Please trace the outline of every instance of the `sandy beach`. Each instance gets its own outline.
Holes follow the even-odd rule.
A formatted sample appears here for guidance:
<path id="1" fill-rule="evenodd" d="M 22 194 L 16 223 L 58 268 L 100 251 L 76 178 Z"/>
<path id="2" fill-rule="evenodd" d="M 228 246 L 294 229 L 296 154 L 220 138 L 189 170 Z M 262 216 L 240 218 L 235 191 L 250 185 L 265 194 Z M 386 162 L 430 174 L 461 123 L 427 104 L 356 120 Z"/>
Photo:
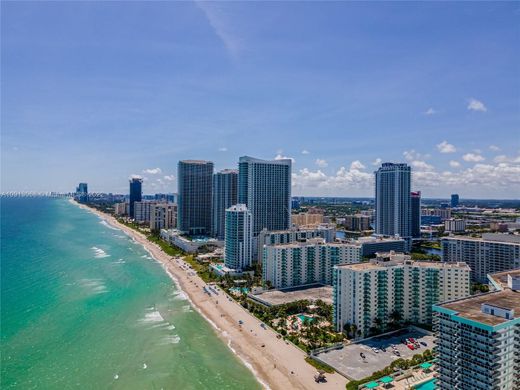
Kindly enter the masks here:
<path id="1" fill-rule="evenodd" d="M 306 354 L 291 344 L 277 338 L 277 333 L 269 328 L 265 329 L 260 326 L 261 322 L 232 300 L 219 289 L 218 296 L 214 294 L 208 296 L 202 289 L 206 284 L 190 267 L 181 257 L 172 257 L 163 252 L 159 246 L 151 242 L 142 234 L 120 223 L 112 216 L 74 202 L 78 206 L 94 213 L 111 225 L 120 229 L 138 243 L 142 245 L 156 260 L 162 263 L 165 269 L 177 285 L 187 296 L 196 310 L 208 321 L 212 324 L 216 332 L 255 375 L 265 388 L 276 389 L 344 389 L 347 382 L 345 378 L 338 374 L 326 374 L 327 382 L 318 384 L 314 380 L 316 369 L 304 361 Z M 243 321 L 242 327 L 238 323 L 239 319 Z"/>

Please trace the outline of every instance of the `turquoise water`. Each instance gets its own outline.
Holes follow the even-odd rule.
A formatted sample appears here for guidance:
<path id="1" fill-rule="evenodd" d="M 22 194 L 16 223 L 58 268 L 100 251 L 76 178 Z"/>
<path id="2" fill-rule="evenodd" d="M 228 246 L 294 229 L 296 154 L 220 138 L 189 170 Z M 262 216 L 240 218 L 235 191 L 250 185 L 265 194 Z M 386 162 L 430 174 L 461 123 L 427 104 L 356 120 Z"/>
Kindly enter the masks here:
<path id="1" fill-rule="evenodd" d="M 302 322 L 306 320 L 309 322 L 315 321 L 314 320 L 314 318 L 312 317 L 307 316 L 303 315 L 298 315 L 298 317 Z"/>
<path id="2" fill-rule="evenodd" d="M 119 230 L 107 226 L 98 217 L 63 200 L 18 198 L 10 199 L 1 198 L 1 389 L 92 389 L 256 389 L 261 387 L 254 377 L 217 336 L 207 322 L 196 312 L 156 261 L 140 246 L 133 242 Z"/>
<path id="3" fill-rule="evenodd" d="M 414 387 L 414 389 L 419 390 L 434 390 L 435 388 L 435 379 L 432 379 L 428 381 L 418 385 Z"/>

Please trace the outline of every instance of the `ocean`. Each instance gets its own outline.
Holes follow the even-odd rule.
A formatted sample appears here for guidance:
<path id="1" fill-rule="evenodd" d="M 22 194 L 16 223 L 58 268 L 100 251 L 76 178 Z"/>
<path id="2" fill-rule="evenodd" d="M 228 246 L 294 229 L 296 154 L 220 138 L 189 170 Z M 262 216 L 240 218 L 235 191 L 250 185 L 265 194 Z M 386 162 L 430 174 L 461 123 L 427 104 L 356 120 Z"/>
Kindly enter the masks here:
<path id="1" fill-rule="evenodd" d="M 1 198 L 1 389 L 257 389 L 262 388 L 253 375 L 215 333 L 211 326 L 193 308 L 159 264 L 140 246 L 119 230 L 111 227 L 90 212 L 83 210 L 63 199 L 33 198 Z"/>

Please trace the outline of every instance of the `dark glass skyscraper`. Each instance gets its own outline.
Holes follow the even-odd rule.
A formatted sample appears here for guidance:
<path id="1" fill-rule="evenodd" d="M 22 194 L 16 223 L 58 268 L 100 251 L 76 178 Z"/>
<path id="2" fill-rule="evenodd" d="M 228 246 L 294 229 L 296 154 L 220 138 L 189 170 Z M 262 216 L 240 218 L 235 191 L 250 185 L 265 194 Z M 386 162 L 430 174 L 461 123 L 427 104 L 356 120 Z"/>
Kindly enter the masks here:
<path id="1" fill-rule="evenodd" d="M 421 220 L 421 191 L 411 192 L 411 201 L 412 235 L 413 238 L 420 238 L 421 234 L 420 230 Z"/>
<path id="2" fill-rule="evenodd" d="M 79 183 L 78 187 L 76 189 L 76 195 L 75 197 L 77 201 L 82 202 L 87 202 L 88 200 L 88 184 L 86 183 Z"/>
<path id="3" fill-rule="evenodd" d="M 213 195 L 212 232 L 213 236 L 223 241 L 225 234 L 225 211 L 230 207 L 237 204 L 238 170 L 226 169 L 214 174 L 213 179 Z"/>
<path id="4" fill-rule="evenodd" d="M 186 160 L 178 162 L 178 229 L 190 235 L 210 235 L 212 226 L 212 199 L 213 177 L 213 163 L 209 161 L 193 160 Z"/>
<path id="5" fill-rule="evenodd" d="M 137 202 L 141 202 L 142 200 L 142 178 L 137 177 L 133 177 L 132 179 L 131 177 L 129 184 L 130 184 L 129 199 L 129 214 L 131 218 L 134 218 L 134 203 Z"/>
<path id="6" fill-rule="evenodd" d="M 291 171 L 292 161 L 289 159 L 274 160 L 268 161 L 245 156 L 239 158 L 238 201 L 241 204 L 245 204 L 252 215 L 253 221 L 253 235 L 256 237 L 262 229 L 275 230 L 284 230 L 290 228 L 291 202 Z"/>
<path id="7" fill-rule="evenodd" d="M 409 243 L 412 233 L 412 224 L 411 201 L 410 191 L 411 187 L 411 169 L 406 163 L 383 163 L 381 167 L 375 172 L 376 235 L 393 236 L 398 235 L 403 238 Z"/>
<path id="8" fill-rule="evenodd" d="M 459 195 L 457 194 L 452 194 L 451 197 L 451 208 L 455 208 L 458 207 L 459 203 Z"/>

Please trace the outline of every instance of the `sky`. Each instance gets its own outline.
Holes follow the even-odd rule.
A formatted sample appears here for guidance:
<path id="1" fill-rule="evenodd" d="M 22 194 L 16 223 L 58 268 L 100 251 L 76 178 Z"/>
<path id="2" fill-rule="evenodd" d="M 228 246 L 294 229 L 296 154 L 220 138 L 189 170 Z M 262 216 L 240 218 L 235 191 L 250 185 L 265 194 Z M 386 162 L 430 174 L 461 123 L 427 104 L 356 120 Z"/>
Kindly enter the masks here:
<path id="1" fill-rule="evenodd" d="M 269 159 L 288 157 L 293 159 L 293 196 L 374 196 L 373 171 L 383 162 L 408 162 L 413 169 L 413 189 L 422 191 L 424 197 L 445 197 L 458 192 L 462 198 L 520 198 L 520 6 L 518 2 L 190 2 L 131 2 L 115 1 L 59 2 L 2 1 L 1 14 L 1 191 L 72 191 L 79 181 L 87 181 L 91 192 L 127 193 L 130 175 L 144 176 L 144 193 L 176 192 L 177 162 L 182 159 L 204 159 L 214 161 L 216 169 L 236 168 L 240 155 Z"/>

